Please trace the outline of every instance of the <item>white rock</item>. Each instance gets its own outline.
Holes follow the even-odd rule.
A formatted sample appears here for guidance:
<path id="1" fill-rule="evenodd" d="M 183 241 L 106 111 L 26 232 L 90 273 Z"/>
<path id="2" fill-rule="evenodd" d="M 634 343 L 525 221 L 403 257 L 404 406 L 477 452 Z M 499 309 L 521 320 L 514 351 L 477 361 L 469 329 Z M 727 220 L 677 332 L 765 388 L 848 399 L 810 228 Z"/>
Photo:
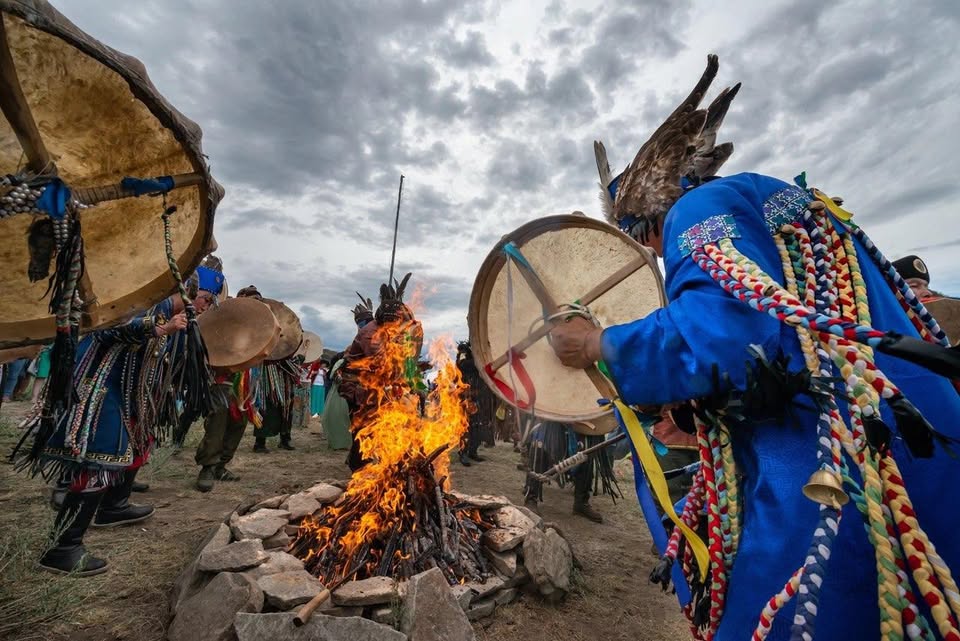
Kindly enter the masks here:
<path id="1" fill-rule="evenodd" d="M 234 538 L 238 540 L 255 539 L 265 539 L 274 535 L 288 524 L 289 514 L 286 510 L 262 509 L 255 512 L 231 520 L 231 528 Z"/>
<path id="2" fill-rule="evenodd" d="M 511 505 L 502 507 L 491 514 L 492 518 L 498 527 L 507 529 L 514 528 L 526 532 L 535 527 L 537 523 L 518 508 Z"/>
<path id="3" fill-rule="evenodd" d="M 410 641 L 474 641 L 475 635 L 466 614 L 460 606 L 452 592 L 442 571 L 438 568 L 413 576 L 408 583 L 407 593 L 401 615 L 400 630 L 407 635 Z"/>
<path id="4" fill-rule="evenodd" d="M 250 508 L 249 512 L 251 513 L 263 509 L 279 509 L 285 500 L 286 501 L 289 495 L 280 495 L 278 496 L 272 497 L 259 502 Z"/>
<path id="5" fill-rule="evenodd" d="M 258 566 L 248 570 L 244 573 L 255 579 L 268 575 L 304 569 L 303 562 L 294 556 L 279 550 L 271 550 L 267 552 L 268 558 L 266 562 Z"/>
<path id="6" fill-rule="evenodd" d="M 516 575 L 517 568 L 517 556 L 514 551 L 502 552 L 497 552 L 484 546 L 483 550 L 493 567 L 506 578 L 509 579 Z"/>
<path id="7" fill-rule="evenodd" d="M 304 570 L 294 570 L 260 577 L 257 581 L 258 585 L 263 592 L 267 603 L 281 610 L 287 610 L 309 601 L 323 590 L 323 586 L 318 579 Z"/>
<path id="8" fill-rule="evenodd" d="M 397 583 L 394 579 L 387 577 L 373 577 L 364 580 L 348 582 L 333 592 L 332 598 L 334 605 L 349 606 L 358 606 L 377 605 L 389 602 L 397 596 Z"/>
<path id="9" fill-rule="evenodd" d="M 334 617 L 319 613 L 314 614 L 306 624 L 300 627 L 294 625 L 295 612 L 254 615 L 241 613 L 237 614 L 234 623 L 237 641 L 406 641 L 407 637 L 394 629 L 360 617 Z"/>
<path id="10" fill-rule="evenodd" d="M 482 539 L 483 543 L 494 551 L 499 552 L 503 552 L 514 549 L 522 543 L 528 532 L 517 528 L 492 528 L 483 534 Z"/>
<path id="11" fill-rule="evenodd" d="M 343 489 L 327 483 L 320 483 L 300 493 L 306 495 L 322 504 L 327 504 L 335 502 L 343 493 Z"/>
<path id="12" fill-rule="evenodd" d="M 281 505 L 282 509 L 286 510 L 290 513 L 289 518 L 292 521 L 311 515 L 321 508 L 321 504 L 305 491 L 291 496 Z"/>
<path id="13" fill-rule="evenodd" d="M 264 551 L 261 540 L 243 540 L 212 549 L 204 549 L 199 558 L 198 569 L 204 572 L 236 572 L 261 565 L 267 561 L 269 557 Z"/>

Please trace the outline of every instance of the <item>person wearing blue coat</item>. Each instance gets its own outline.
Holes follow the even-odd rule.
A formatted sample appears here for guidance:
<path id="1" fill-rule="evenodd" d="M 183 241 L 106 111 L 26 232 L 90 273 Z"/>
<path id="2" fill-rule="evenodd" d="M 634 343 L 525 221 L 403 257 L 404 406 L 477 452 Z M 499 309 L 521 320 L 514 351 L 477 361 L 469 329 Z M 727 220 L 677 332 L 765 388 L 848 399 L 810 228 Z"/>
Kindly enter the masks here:
<path id="1" fill-rule="evenodd" d="M 718 179 L 714 174 L 733 148 L 715 144 L 717 129 L 739 85 L 722 93 L 705 111 L 698 107 L 718 66 L 713 55 L 697 88 L 647 143 L 624 173 L 609 182 L 610 213 L 617 224 L 665 259 L 667 306 L 627 325 L 599 328 L 589 319 L 576 316 L 552 330 L 552 345 L 565 366 L 584 367 L 601 360 L 611 375 L 623 405 L 645 407 L 691 403 L 702 462 L 690 496 L 707 504 L 679 515 L 693 530 L 706 519 L 705 564 L 695 555 L 696 543 L 667 549 L 652 579 L 669 583 L 671 564 L 682 564 L 691 599 L 682 605 L 697 639 L 800 639 L 957 638 L 960 598 L 949 568 L 960 567 L 960 512 L 953 504 L 960 463 L 948 450 L 960 437 L 960 396 L 950 379 L 960 374 L 939 328 L 890 263 L 837 200 L 808 187 L 802 174 L 794 184 L 751 172 Z M 605 153 L 598 143 L 598 163 L 604 176 Z"/>

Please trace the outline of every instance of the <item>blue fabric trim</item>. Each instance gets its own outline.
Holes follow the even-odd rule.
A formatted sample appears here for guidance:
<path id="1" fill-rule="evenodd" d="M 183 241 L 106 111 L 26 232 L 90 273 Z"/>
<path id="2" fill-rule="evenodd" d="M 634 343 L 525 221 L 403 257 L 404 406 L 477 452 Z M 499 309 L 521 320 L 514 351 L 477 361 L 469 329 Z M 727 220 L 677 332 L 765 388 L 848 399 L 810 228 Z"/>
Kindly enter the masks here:
<path id="1" fill-rule="evenodd" d="M 224 276 L 221 272 L 202 266 L 198 266 L 196 271 L 198 278 L 198 289 L 210 292 L 216 296 L 220 294 L 222 290 L 224 281 Z"/>
<path id="2" fill-rule="evenodd" d="M 728 214 L 721 214 L 706 218 L 690 227 L 678 236 L 678 248 L 683 257 L 690 255 L 693 251 L 707 244 L 714 243 L 720 240 L 730 238 L 741 238 L 734 217 Z"/>
<path id="3" fill-rule="evenodd" d="M 66 205 L 71 196 L 71 190 L 58 178 L 53 178 L 44 188 L 42 193 L 36 202 L 37 209 L 45 212 L 52 218 L 58 220 L 63 220 L 66 210 Z"/>
<path id="4" fill-rule="evenodd" d="M 151 179 L 143 179 L 130 177 L 126 177 L 121 180 L 121 186 L 124 190 L 133 192 L 137 197 L 149 194 L 159 194 L 171 191 L 174 187 L 174 179 L 170 176 L 162 176 Z"/>
<path id="5" fill-rule="evenodd" d="M 612 180 L 606 187 L 607 191 L 611 198 L 615 200 L 619 185 L 622 179 L 623 173 L 621 173 Z"/>
<path id="6" fill-rule="evenodd" d="M 620 430 L 627 432 L 630 445 L 634 470 L 635 489 L 642 514 L 647 525 L 655 545 L 662 555 L 666 548 L 668 541 L 668 537 L 660 519 L 656 504 L 647 481 L 634 444 L 628 433 L 618 410 L 614 406 L 614 413 L 617 419 Z M 682 572 L 681 564 L 674 563 L 671 574 L 677 597 L 681 606 L 686 606 L 693 598 Z"/>
<path id="7" fill-rule="evenodd" d="M 530 264 L 517 246 L 512 241 L 505 244 L 502 251 L 515 261 L 532 271 L 533 269 Z"/>
<path id="8" fill-rule="evenodd" d="M 802 221 L 805 210 L 812 199 L 809 193 L 798 187 L 789 186 L 774 193 L 762 203 L 763 214 L 767 227 L 771 234 L 777 234 L 782 226 Z"/>

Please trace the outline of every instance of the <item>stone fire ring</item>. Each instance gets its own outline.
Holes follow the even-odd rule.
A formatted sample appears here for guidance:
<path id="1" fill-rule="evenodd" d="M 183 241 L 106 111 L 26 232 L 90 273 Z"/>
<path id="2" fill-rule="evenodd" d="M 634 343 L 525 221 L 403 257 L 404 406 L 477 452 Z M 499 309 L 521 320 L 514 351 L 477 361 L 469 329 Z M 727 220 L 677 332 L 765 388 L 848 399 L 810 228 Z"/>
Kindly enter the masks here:
<path id="1" fill-rule="evenodd" d="M 333 641 L 341 639 L 356 641 L 473 641 L 475 635 L 470 622 L 493 614 L 498 606 L 508 604 L 524 593 L 556 602 L 563 599 L 570 589 L 574 559 L 571 547 L 558 531 L 528 509 L 511 504 L 504 496 L 452 494 L 460 501 L 476 507 L 497 527 L 483 534 L 484 551 L 494 572 L 483 581 L 450 587 L 439 569 L 428 570 L 405 581 L 382 577 L 347 582 L 336 590 L 304 627 L 293 626 L 295 611 L 324 589 L 320 581 L 305 570 L 302 561 L 286 552 L 301 520 L 339 499 L 346 483 L 335 481 L 321 483 L 293 495 L 283 495 L 238 507 L 207 538 L 178 579 L 170 597 L 169 641 Z"/>

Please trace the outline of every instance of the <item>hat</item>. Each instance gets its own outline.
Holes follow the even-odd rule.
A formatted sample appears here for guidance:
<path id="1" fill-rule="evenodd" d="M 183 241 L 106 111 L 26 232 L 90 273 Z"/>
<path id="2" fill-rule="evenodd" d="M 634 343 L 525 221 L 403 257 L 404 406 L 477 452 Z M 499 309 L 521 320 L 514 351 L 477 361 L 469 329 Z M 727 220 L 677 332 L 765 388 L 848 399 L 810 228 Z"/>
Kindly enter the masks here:
<path id="1" fill-rule="evenodd" d="M 201 265 L 197 267 L 196 273 L 198 278 L 198 289 L 209 292 L 215 296 L 219 295 L 223 288 L 224 280 L 224 275 L 219 271 Z"/>
<path id="2" fill-rule="evenodd" d="M 610 169 L 605 148 L 600 141 L 595 141 L 595 154 L 601 181 L 601 197 L 608 220 L 637 238 L 646 238 L 648 231 L 655 230 L 658 222 L 687 189 L 713 177 L 733 152 L 733 143 L 716 144 L 717 134 L 732 101 L 740 88 L 738 84 L 723 90 L 705 110 L 699 106 L 718 71 L 719 65 L 717 55 L 710 55 L 704 72 L 694 89 L 643 145 L 630 165 L 616 178 Z"/>
<path id="3" fill-rule="evenodd" d="M 392 284 L 382 284 L 380 290 L 380 304 L 376 311 L 375 316 L 377 323 L 381 325 L 386 322 L 411 319 L 413 315 L 411 311 L 403 302 L 403 293 L 413 273 L 407 273 L 401 281 L 396 281 Z"/>
<path id="4" fill-rule="evenodd" d="M 253 284 L 249 286 L 245 287 L 238 291 L 237 297 L 250 297 L 258 299 L 262 299 L 262 296 L 258 290 Z"/>
<path id="5" fill-rule="evenodd" d="M 924 281 L 929 284 L 930 280 L 929 272 L 926 265 L 922 259 L 915 255 L 909 255 L 894 261 L 893 265 L 898 273 L 905 279 L 916 278 Z"/>
<path id="6" fill-rule="evenodd" d="M 356 292 L 362 303 L 356 305 L 353 310 L 354 319 L 357 326 L 361 327 L 370 321 L 374 319 L 374 311 L 372 301 L 369 297 L 365 299 L 359 292 Z"/>

